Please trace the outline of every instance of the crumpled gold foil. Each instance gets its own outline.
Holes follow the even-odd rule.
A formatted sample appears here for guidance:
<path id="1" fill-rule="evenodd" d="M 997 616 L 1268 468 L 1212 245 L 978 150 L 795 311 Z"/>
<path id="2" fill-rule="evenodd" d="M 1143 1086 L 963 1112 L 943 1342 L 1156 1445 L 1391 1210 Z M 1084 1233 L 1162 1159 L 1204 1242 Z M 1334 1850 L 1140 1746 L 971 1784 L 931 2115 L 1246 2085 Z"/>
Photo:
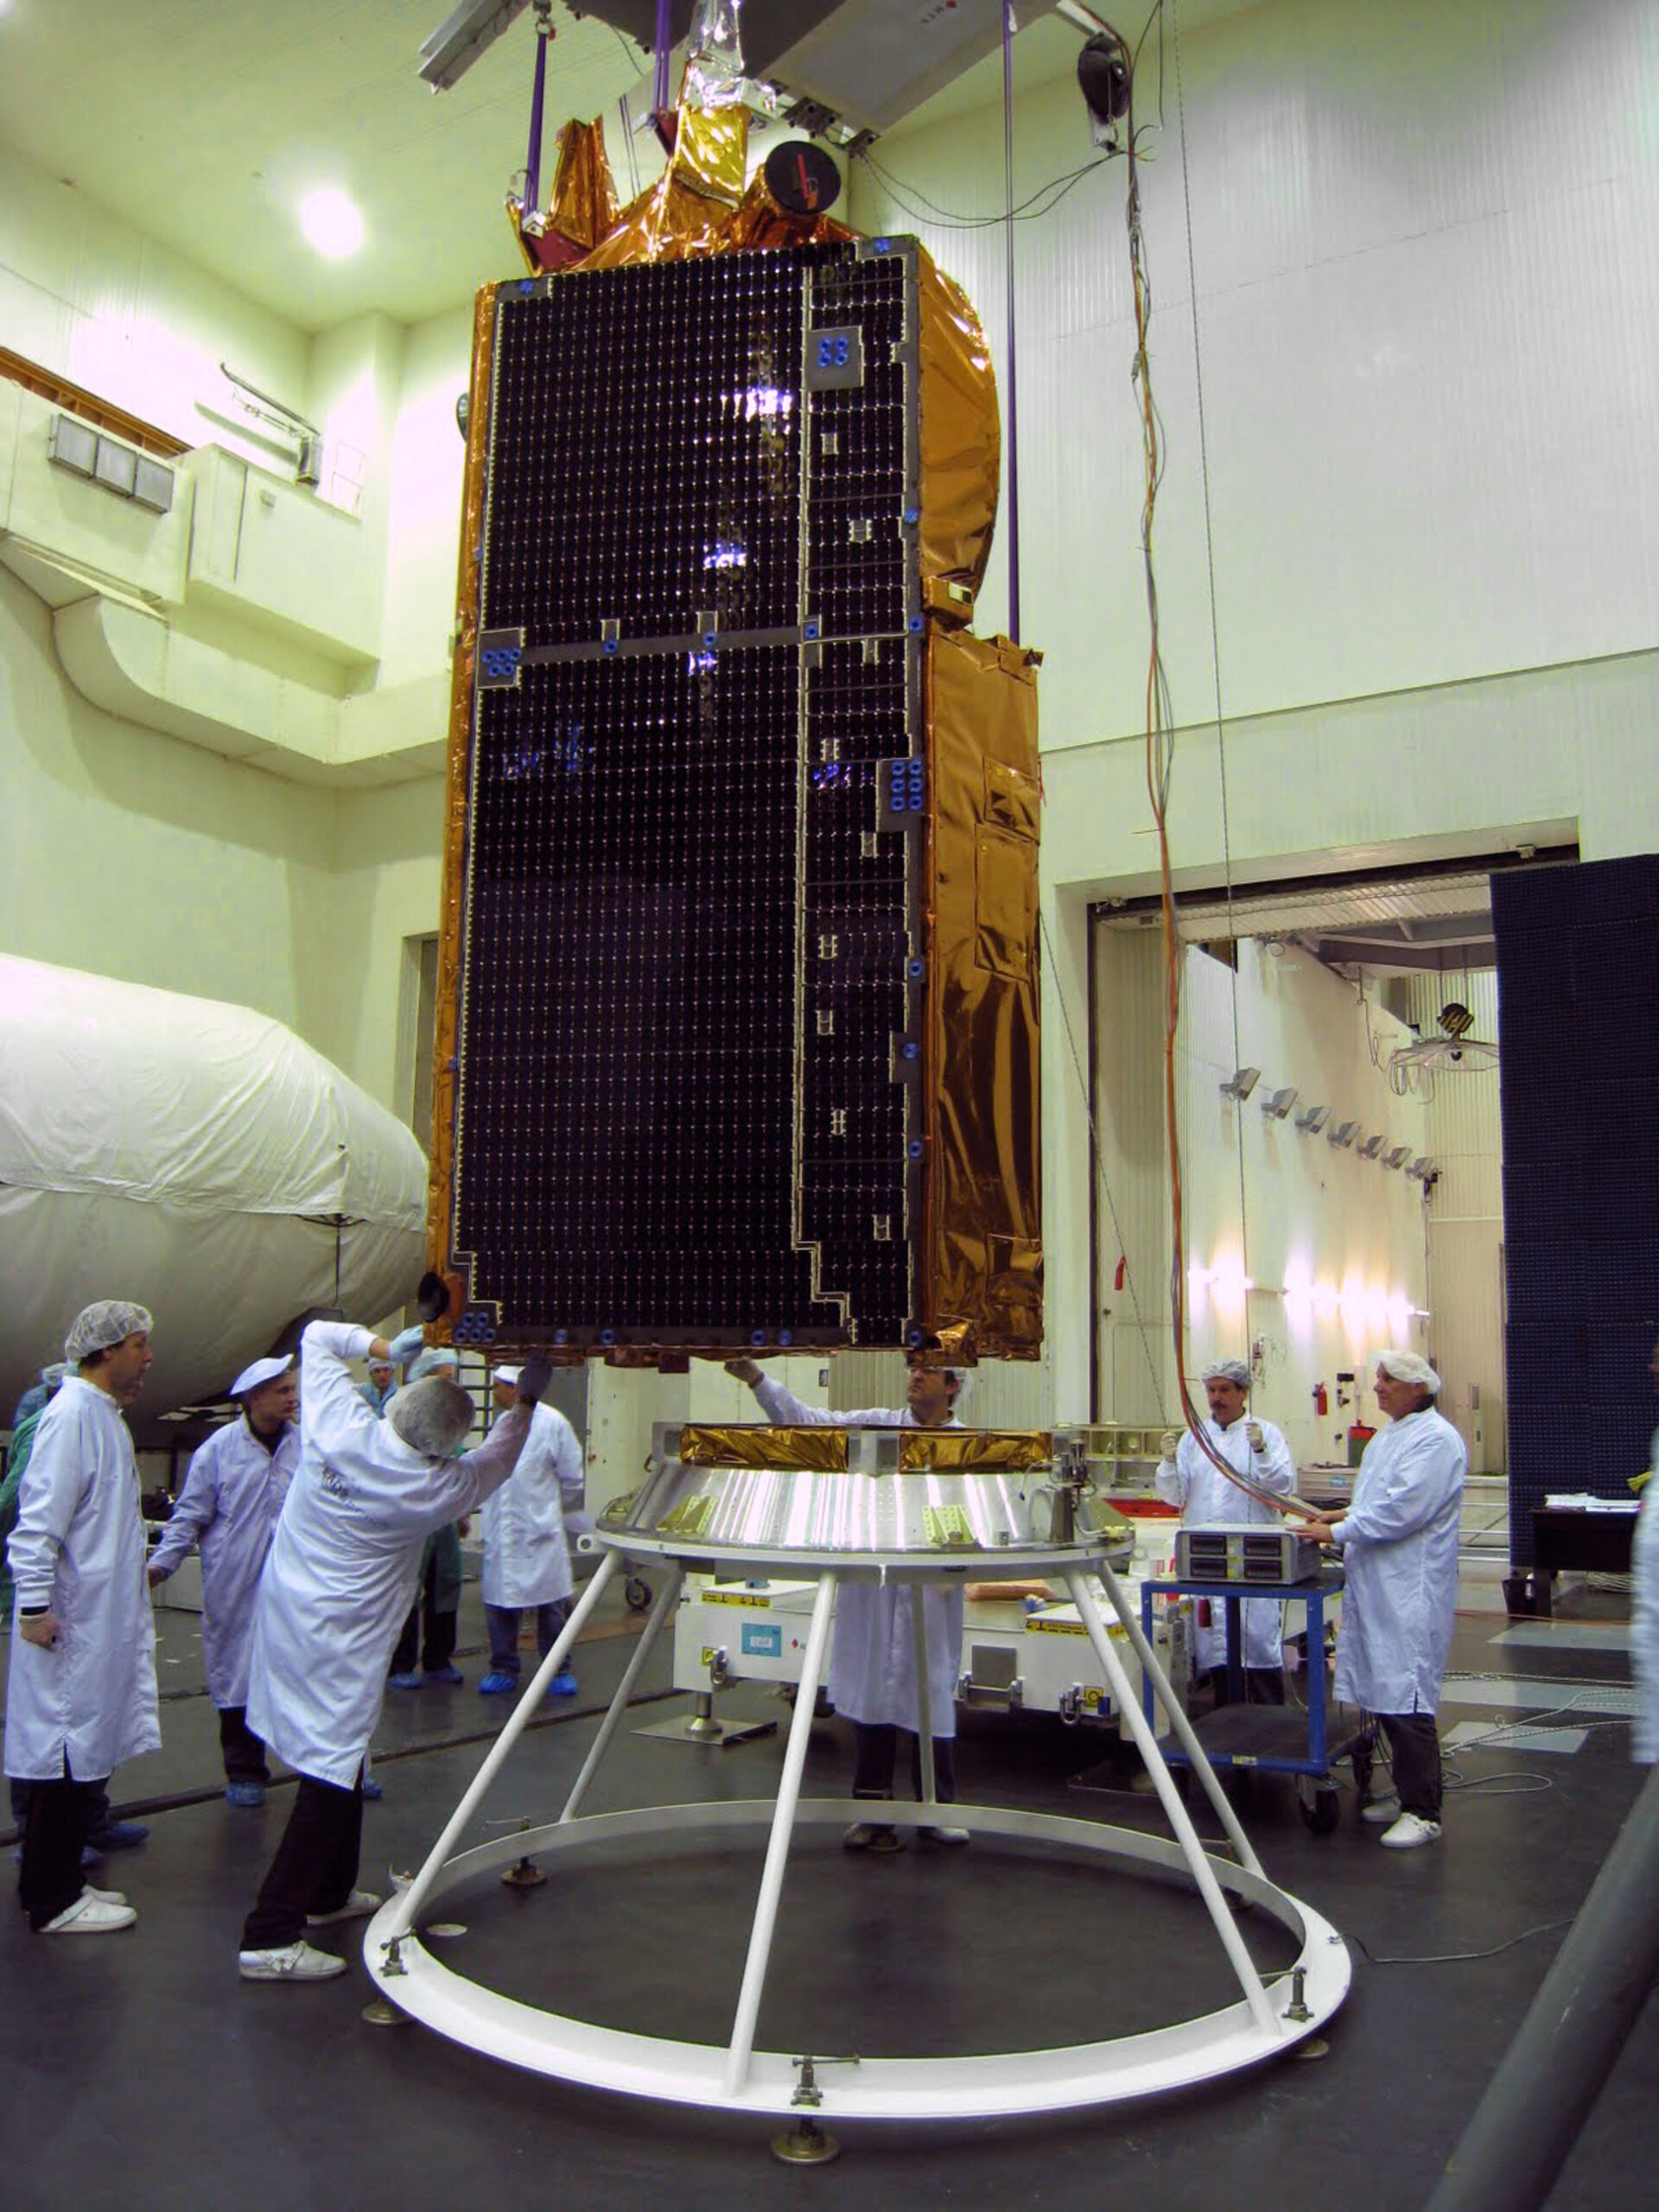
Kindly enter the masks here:
<path id="1" fill-rule="evenodd" d="M 486 285 L 475 295 L 474 333 L 447 757 L 435 1005 L 426 1252 L 430 1270 L 448 1277 L 451 1266 L 451 1220 L 456 1079 L 453 1064 L 456 1052 L 468 814 L 471 789 L 473 720 L 478 626 L 479 569 L 473 556 L 482 537 L 496 316 L 496 286 Z M 450 1311 L 428 1332 L 432 1342 L 448 1342 L 462 1306 L 452 1290 Z"/>
<path id="2" fill-rule="evenodd" d="M 846 1471 L 848 1465 L 847 1431 L 831 1427 L 771 1427 L 764 1425 L 726 1425 L 686 1424 L 681 1430 L 679 1458 L 683 1464 L 753 1468 Z"/>
<path id="3" fill-rule="evenodd" d="M 561 131 L 559 158 L 546 211 L 521 229 L 521 241 L 532 266 L 544 271 L 567 266 L 584 257 L 616 226 L 619 204 L 605 144 L 602 122 L 599 118 L 585 123 L 570 118 Z"/>
<path id="4" fill-rule="evenodd" d="M 925 1099 L 927 1158 L 920 1273 L 926 1300 L 921 1323 L 941 1338 L 968 1323 L 979 1357 L 1035 1357 L 1041 1344 L 1042 1259 L 1039 1140 L 1040 1128 L 1037 837 L 1039 798 L 1034 655 L 1005 639 L 982 640 L 932 620 L 928 628 L 924 675 L 934 805 L 927 899 L 932 931 Z"/>
<path id="5" fill-rule="evenodd" d="M 906 1430 L 899 1433 L 899 1472 L 1018 1472 L 1048 1467 L 1054 1457 L 1052 1432 L 958 1429 Z"/>
<path id="6" fill-rule="evenodd" d="M 971 603 L 952 606 L 940 586 L 958 585 L 976 594 L 988 559 L 998 505 L 1000 477 L 1000 419 L 995 376 L 982 327 L 963 291 L 938 269 L 925 250 L 918 250 L 921 463 L 919 551 L 925 590 L 930 607 L 963 621 L 971 617 Z"/>
<path id="7" fill-rule="evenodd" d="M 749 117 L 746 109 L 730 106 L 702 112 L 682 108 L 678 113 L 674 147 L 663 175 L 623 212 L 617 225 L 579 264 L 585 270 L 656 261 L 696 257 L 728 250 L 728 226 L 743 195 Z"/>

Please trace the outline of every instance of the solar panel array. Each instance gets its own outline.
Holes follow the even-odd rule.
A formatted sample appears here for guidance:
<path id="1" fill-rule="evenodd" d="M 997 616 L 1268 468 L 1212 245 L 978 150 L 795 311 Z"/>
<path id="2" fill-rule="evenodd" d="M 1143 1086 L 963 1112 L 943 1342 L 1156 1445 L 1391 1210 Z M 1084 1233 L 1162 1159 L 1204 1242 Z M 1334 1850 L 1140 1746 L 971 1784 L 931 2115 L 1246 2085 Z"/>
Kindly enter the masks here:
<path id="1" fill-rule="evenodd" d="M 582 1347 L 734 1343 L 901 1344 L 912 1338 L 921 1148 L 916 1074 L 927 968 L 918 890 L 929 798 L 920 693 L 915 265 L 908 243 L 880 241 L 576 273 L 500 289 L 496 311 L 467 834 L 451 1246 L 470 1278 L 474 1319 L 506 1338 Z"/>

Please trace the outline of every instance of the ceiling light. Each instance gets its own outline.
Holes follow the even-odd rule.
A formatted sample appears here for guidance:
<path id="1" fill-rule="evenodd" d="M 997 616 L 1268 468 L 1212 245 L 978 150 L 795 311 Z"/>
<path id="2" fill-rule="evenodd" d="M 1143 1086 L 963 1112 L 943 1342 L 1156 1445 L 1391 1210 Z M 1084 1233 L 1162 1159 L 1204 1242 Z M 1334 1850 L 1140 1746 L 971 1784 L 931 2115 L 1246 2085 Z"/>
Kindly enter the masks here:
<path id="1" fill-rule="evenodd" d="M 1298 1129 L 1306 1134 L 1317 1134 L 1321 1130 L 1329 1116 L 1330 1109 L 1321 1104 L 1312 1107 L 1296 1117 L 1295 1125 Z"/>
<path id="2" fill-rule="evenodd" d="M 1223 1095 L 1241 1101 L 1247 1099 L 1259 1082 L 1262 1071 L 1256 1067 L 1244 1067 L 1236 1070 L 1230 1079 L 1221 1084 L 1219 1088 Z"/>
<path id="3" fill-rule="evenodd" d="M 1272 1117 L 1281 1120 L 1288 1116 L 1300 1094 L 1294 1087 L 1287 1087 L 1274 1090 L 1262 1101 L 1262 1110 Z"/>
<path id="4" fill-rule="evenodd" d="M 1383 1163 L 1386 1168 L 1392 1170 L 1399 1170 L 1404 1166 L 1409 1153 L 1409 1146 L 1402 1144 L 1392 1147 L 1385 1155 Z"/>
<path id="5" fill-rule="evenodd" d="M 1328 1133 L 1328 1141 L 1338 1148 L 1351 1148 L 1359 1130 L 1359 1125 L 1357 1120 L 1349 1119 L 1341 1122 Z"/>
<path id="6" fill-rule="evenodd" d="M 1377 1159 L 1384 1141 L 1382 1132 L 1371 1134 L 1358 1147 L 1358 1156 L 1370 1160 Z"/>
<path id="7" fill-rule="evenodd" d="M 327 259 L 342 259 L 356 252 L 363 244 L 365 228 L 359 210 L 346 193 L 335 188 L 325 188 L 310 194 L 300 206 L 301 228 L 310 245 Z"/>

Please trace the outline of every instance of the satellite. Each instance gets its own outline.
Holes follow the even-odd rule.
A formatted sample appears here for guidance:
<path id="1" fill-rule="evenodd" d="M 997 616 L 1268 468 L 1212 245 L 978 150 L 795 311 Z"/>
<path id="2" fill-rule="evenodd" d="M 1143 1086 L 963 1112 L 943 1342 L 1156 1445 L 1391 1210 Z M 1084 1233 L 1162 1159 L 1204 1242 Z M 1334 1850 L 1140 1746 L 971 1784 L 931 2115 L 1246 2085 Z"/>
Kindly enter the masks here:
<path id="1" fill-rule="evenodd" d="M 1034 1357 L 1040 1342 L 1035 655 L 966 629 L 995 516 L 998 435 L 990 365 L 973 311 L 912 239 L 862 238 L 734 173 L 728 202 L 710 197 L 729 114 L 685 111 L 665 175 L 570 268 L 486 289 L 478 299 L 454 702 L 429 1255 L 457 1339 L 658 1364 L 701 1350 L 890 1347 Z M 560 171 L 592 176 L 603 150 L 570 125 Z"/>

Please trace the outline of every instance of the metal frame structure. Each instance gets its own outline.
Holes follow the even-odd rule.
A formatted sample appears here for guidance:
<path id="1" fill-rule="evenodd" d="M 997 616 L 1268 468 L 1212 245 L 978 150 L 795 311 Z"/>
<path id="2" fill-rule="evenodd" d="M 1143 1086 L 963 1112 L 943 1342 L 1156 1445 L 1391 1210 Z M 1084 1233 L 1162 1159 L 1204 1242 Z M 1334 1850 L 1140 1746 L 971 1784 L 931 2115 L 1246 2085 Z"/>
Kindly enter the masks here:
<path id="1" fill-rule="evenodd" d="M 365 1931 L 364 1960 L 383 1994 L 404 2012 L 484 2055 L 594 2088 L 734 2113 L 786 2115 L 807 2102 L 843 2119 L 936 2120 L 1077 2108 L 1175 2089 L 1280 2056 L 1319 2028 L 1343 2002 L 1351 1977 L 1346 1946 L 1329 1923 L 1268 1879 L 1120 1586 L 1103 1538 L 945 1556 L 823 1552 L 790 1556 L 790 1572 L 817 1581 L 798 1694 L 775 1800 L 669 1806 L 587 1816 L 579 1810 L 690 1567 L 707 1567 L 706 1548 L 672 1539 L 600 1533 L 607 1554 L 410 1885 L 384 1904 Z M 932 2059 L 865 2058 L 804 2094 L 791 2056 L 753 2048 L 791 1834 L 798 1821 L 839 1823 L 862 1818 L 868 1806 L 854 1799 L 800 1799 L 817 1688 L 824 1677 L 836 1587 L 842 1581 L 1003 1579 L 1035 1573 L 1064 1580 L 1141 1753 L 1176 1840 L 1058 1816 L 955 1803 L 948 1816 L 986 1837 L 1038 1840 L 1192 1878 L 1240 1985 L 1240 1999 L 1224 2009 L 1148 2032 L 1058 2049 Z M 517 1859 L 639 1835 L 763 1827 L 769 1838 L 732 2032 L 725 2048 L 599 2027 L 488 1992 L 440 1964 L 415 1932 L 425 1908 L 456 1886 Z M 626 1555 L 655 1556 L 667 1571 L 645 1628 L 557 1821 L 450 1854 Z M 1204 1851 L 1089 1585 L 1096 1575 L 1238 1859 L 1213 1859 Z M 1300 1942 L 1287 1982 L 1268 1990 L 1235 1927 L 1229 1897 L 1263 1909 Z M 883 1805 L 883 1820 L 905 1827 L 938 1823 L 925 1664 L 920 1662 L 922 1801 Z M 761 1569 L 779 1560 L 745 1555 L 728 1563 Z"/>

